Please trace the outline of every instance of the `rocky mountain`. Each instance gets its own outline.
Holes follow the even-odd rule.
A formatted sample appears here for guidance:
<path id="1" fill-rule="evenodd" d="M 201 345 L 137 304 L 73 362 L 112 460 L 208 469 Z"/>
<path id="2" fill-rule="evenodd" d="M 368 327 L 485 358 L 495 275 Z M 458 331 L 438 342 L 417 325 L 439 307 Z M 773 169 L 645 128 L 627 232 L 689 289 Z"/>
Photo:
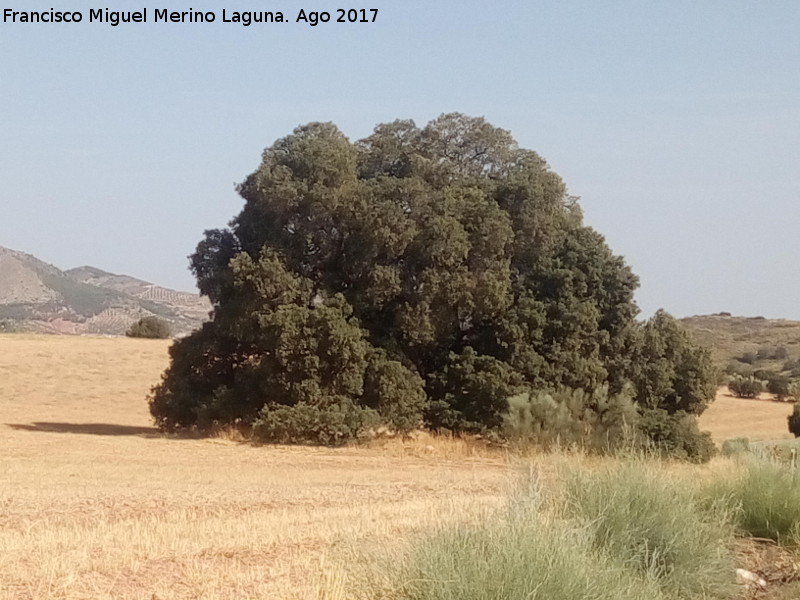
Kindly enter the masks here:
<path id="1" fill-rule="evenodd" d="M 30 255 L 0 246 L 0 330 L 29 331 L 72 334 L 92 333 L 97 334 L 123 335 L 130 325 L 142 317 L 154 315 L 169 322 L 174 335 L 179 336 L 189 333 L 207 319 L 211 307 L 208 301 L 199 295 L 171 290 L 125 275 L 118 275 L 88 266 L 63 271 Z"/>

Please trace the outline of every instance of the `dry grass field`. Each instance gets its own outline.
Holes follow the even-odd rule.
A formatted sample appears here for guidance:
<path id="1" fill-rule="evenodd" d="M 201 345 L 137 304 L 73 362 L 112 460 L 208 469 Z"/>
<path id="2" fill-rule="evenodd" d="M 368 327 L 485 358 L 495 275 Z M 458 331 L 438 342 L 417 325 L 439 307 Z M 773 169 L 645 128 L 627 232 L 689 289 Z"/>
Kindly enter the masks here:
<path id="1" fill-rule="evenodd" d="M 340 562 L 342 554 L 400 547 L 411 535 L 445 521 L 474 520 L 501 502 L 517 469 L 505 454 L 456 441 L 423 437 L 410 442 L 390 440 L 364 448 L 325 449 L 296 447 L 257 447 L 227 439 L 185 439 L 163 436 L 151 427 L 145 396 L 166 365 L 168 342 L 119 338 L 17 335 L 0 336 L 0 600 L 221 599 L 308 598 L 334 600 L 342 598 Z M 742 434 L 758 440 L 788 437 L 785 422 L 789 404 L 734 399 L 721 394 L 700 424 L 713 432 L 716 442 Z M 539 461 L 546 468 L 562 459 Z M 715 462 L 708 469 L 729 469 Z"/>
<path id="2" fill-rule="evenodd" d="M 478 451 L 464 444 L 426 439 L 405 444 L 394 440 L 381 447 L 337 450 L 283 447 L 256 447 L 223 439 L 192 440 L 163 437 L 151 428 L 145 397 L 167 363 L 167 342 L 118 338 L 0 335 L 0 600 L 43 599 L 179 599 L 332 598 L 332 586 L 319 590 L 340 548 L 376 548 L 399 543 L 411 533 L 443 520 L 468 518 L 499 502 L 508 478 L 508 463 L 502 455 Z"/>
<path id="3" fill-rule="evenodd" d="M 764 393 L 757 399 L 741 399 L 732 396 L 724 386 L 717 391 L 716 399 L 699 419 L 700 430 L 711 431 L 713 440 L 719 445 L 727 439 L 737 437 L 748 437 L 752 441 L 771 441 L 795 438 L 788 430 L 787 418 L 793 410 L 793 403 L 775 401 L 771 395 Z"/>

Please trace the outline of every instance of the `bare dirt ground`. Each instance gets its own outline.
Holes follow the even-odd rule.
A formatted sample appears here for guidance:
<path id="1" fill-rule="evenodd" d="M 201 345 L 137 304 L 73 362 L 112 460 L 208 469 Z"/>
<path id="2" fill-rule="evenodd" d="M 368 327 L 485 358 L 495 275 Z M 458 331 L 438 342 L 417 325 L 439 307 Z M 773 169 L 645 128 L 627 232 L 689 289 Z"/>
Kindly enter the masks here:
<path id="1" fill-rule="evenodd" d="M 152 427 L 144 398 L 167 364 L 167 342 L 113 338 L 0 335 L 0 600 L 45 599 L 150 599 L 331 598 L 330 591 L 317 590 L 339 548 L 375 548 L 400 543 L 412 533 L 444 520 L 470 518 L 499 503 L 511 469 L 503 455 L 477 450 L 460 442 L 426 439 L 405 443 L 395 439 L 380 447 L 336 450 L 288 447 L 256 447 L 223 439 L 191 440 L 162 437 Z"/>
<path id="2" fill-rule="evenodd" d="M 771 395 L 763 394 L 757 399 L 739 399 L 730 394 L 725 386 L 717 390 L 716 399 L 699 419 L 700 430 L 710 431 L 716 444 L 720 444 L 727 439 L 737 437 L 747 437 L 753 441 L 795 439 L 788 429 L 787 418 L 794 408 L 792 403 L 775 401 Z"/>

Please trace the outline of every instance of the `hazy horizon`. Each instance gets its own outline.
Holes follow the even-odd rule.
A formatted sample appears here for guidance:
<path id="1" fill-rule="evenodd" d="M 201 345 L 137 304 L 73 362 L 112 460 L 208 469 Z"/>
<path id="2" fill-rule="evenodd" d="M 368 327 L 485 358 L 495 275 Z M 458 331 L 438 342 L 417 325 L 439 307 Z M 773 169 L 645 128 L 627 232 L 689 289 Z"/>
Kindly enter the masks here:
<path id="1" fill-rule="evenodd" d="M 352 141 L 368 135 L 377 123 L 411 117 L 420 125 L 444 112 L 464 112 L 511 131 L 521 146 L 538 151 L 580 199 L 587 224 L 600 231 L 642 280 L 636 299 L 645 317 L 661 306 L 678 317 L 727 311 L 735 315 L 800 319 L 800 237 L 794 229 L 800 221 L 800 38 L 800 5 L 786 1 L 764 5 L 716 0 L 704 3 L 676 2 L 645 6 L 635 2 L 509 2 L 494 9 L 481 2 L 373 4 L 380 9 L 376 23 L 347 25 L 181 23 L 159 24 L 0 24 L 0 157 L 0 245 L 31 254 L 64 270 L 87 265 L 183 291 L 195 290 L 187 259 L 206 229 L 224 227 L 243 205 L 233 187 L 257 167 L 263 149 L 302 123 L 333 120 Z M 287 2 L 281 8 L 292 21 L 301 7 L 332 11 L 337 5 Z M 78 0 L 53 8 L 88 11 L 91 4 Z M 221 12 L 224 6 L 200 0 L 192 8 Z M 143 5 L 124 0 L 118 10 L 139 10 Z M 242 1 L 238 10 L 263 10 L 257 3 Z M 173 2 L 171 10 L 189 10 Z"/>

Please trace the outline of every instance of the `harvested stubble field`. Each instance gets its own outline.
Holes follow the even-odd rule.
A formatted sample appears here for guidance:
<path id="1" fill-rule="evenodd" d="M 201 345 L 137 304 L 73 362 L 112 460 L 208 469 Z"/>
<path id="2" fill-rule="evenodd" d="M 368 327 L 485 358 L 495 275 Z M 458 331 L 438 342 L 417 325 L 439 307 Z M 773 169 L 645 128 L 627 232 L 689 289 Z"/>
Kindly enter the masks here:
<path id="1" fill-rule="evenodd" d="M 503 503 L 520 470 L 504 453 L 457 441 L 423 437 L 410 442 L 391 440 L 361 448 L 256 447 L 227 438 L 187 439 L 163 436 L 152 428 L 144 398 L 166 365 L 168 342 L 119 338 L 0 335 L 0 600 L 35 599 L 216 599 L 285 598 L 344 599 L 341 560 L 355 552 L 358 559 L 402 546 L 415 532 L 424 533 L 446 522 L 481 522 L 488 510 Z M 783 433 L 788 406 L 770 402 L 740 401 L 721 395 L 701 422 L 719 441 L 732 435 L 768 436 Z M 705 467 L 666 464 L 653 466 L 661 475 L 696 478 L 730 470 L 730 462 L 719 460 Z M 533 458 L 539 473 L 556 472 L 563 461 L 581 460 L 580 470 L 607 463 L 600 458 L 557 456 Z"/>
<path id="2" fill-rule="evenodd" d="M 287 447 L 257 447 L 222 438 L 193 440 L 164 437 L 152 428 L 144 396 L 166 366 L 168 342 L 117 338 L 1 335 L 0 346 L 0 599 L 166 599 L 327 598 L 329 591 L 317 589 L 329 574 L 339 548 L 387 547 L 437 522 L 469 518 L 500 502 L 509 469 L 503 454 L 481 451 L 458 442 L 424 439 L 406 443 L 394 439 L 379 447 L 337 450 Z"/>
<path id="3" fill-rule="evenodd" d="M 710 431 L 714 441 L 718 446 L 727 439 L 738 437 L 746 437 L 753 441 L 771 441 L 795 439 L 788 429 L 787 417 L 792 413 L 793 403 L 776 401 L 771 394 L 762 393 L 757 399 L 743 399 L 734 397 L 725 387 L 720 387 L 717 392 L 715 400 L 699 419 L 700 430 Z"/>

